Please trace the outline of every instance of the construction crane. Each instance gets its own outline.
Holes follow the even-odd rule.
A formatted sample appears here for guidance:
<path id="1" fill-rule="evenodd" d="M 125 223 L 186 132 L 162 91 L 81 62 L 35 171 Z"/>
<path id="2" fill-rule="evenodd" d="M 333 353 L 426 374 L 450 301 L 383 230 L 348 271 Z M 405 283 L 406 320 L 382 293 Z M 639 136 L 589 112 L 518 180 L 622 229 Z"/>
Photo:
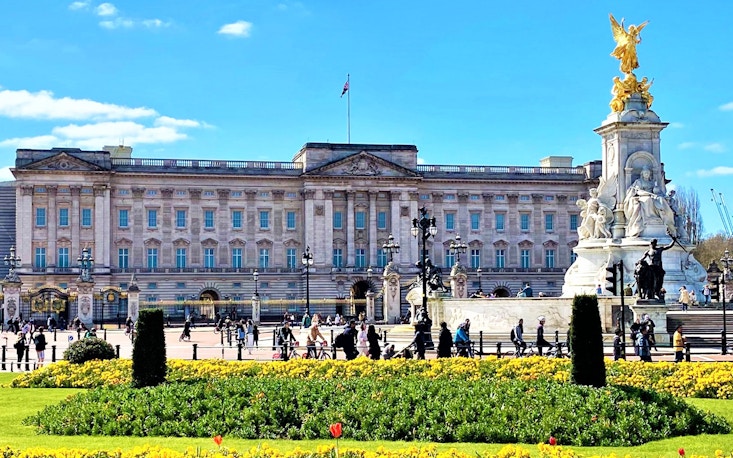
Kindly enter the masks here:
<path id="1" fill-rule="evenodd" d="M 720 193 L 716 196 L 715 190 L 711 188 L 712 197 L 713 203 L 714 201 L 723 225 L 726 237 L 733 237 L 733 224 L 731 221 L 729 213 L 722 193 Z"/>

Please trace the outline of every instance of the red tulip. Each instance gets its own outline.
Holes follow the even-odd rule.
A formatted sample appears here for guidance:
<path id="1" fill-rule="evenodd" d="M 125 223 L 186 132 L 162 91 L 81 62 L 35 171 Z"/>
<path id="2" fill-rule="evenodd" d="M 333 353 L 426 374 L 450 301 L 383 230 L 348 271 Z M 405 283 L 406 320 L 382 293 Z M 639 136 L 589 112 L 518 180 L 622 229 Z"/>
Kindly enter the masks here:
<path id="1" fill-rule="evenodd" d="M 556 445 L 557 441 L 555 437 L 550 435 L 548 443 L 553 446 Z"/>
<path id="2" fill-rule="evenodd" d="M 215 443 L 217 446 L 221 446 L 223 439 L 221 435 L 218 435 L 213 438 L 213 439 Z"/>
<path id="3" fill-rule="evenodd" d="M 678 453 L 680 456 L 684 456 L 685 454 L 685 452 L 684 448 L 680 448 L 678 451 Z"/>
<path id="4" fill-rule="evenodd" d="M 342 433 L 342 425 L 339 421 L 339 423 L 332 424 L 329 426 L 329 430 L 331 434 L 334 438 L 338 438 L 341 437 Z"/>

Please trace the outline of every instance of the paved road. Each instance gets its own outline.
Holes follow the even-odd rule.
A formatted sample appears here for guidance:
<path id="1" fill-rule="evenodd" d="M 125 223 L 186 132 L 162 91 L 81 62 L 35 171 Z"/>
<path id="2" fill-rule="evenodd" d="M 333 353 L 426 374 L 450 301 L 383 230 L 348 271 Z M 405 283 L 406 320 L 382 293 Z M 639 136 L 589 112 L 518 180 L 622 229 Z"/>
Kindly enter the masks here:
<path id="1" fill-rule="evenodd" d="M 191 341 L 179 341 L 182 328 L 165 328 L 167 357 L 173 359 L 193 359 L 194 344 L 196 344 L 197 359 L 215 359 L 238 360 L 239 354 L 236 340 L 229 343 L 225 335 L 214 333 L 213 327 L 196 327 L 192 329 Z M 259 346 L 251 351 L 244 349 L 240 352 L 242 360 L 271 361 L 275 352 L 272 348 L 275 325 L 262 325 L 260 329 Z M 129 338 L 124 334 L 124 330 L 112 325 L 103 330 L 98 330 L 98 336 L 104 338 L 114 346 L 119 345 L 121 358 L 132 358 L 132 344 Z M 54 338 L 54 333 L 46 334 L 50 345 L 46 352 L 46 361 L 51 361 L 54 344 L 57 359 L 62 359 L 64 350 L 78 338 L 76 331 L 57 331 Z M 387 341 L 394 343 L 399 350 L 408 344 L 412 336 L 409 327 L 390 325 L 377 326 L 378 331 L 387 333 Z M 719 349 L 713 348 L 693 349 L 691 361 L 713 362 L 718 361 L 733 361 L 733 354 L 721 355 Z M 16 338 L 3 332 L 0 336 L 0 345 L 6 345 L 6 358 L 8 362 L 15 359 L 15 351 L 12 346 Z M 653 361 L 674 361 L 674 356 L 671 348 L 658 347 L 658 351 L 652 351 Z M 322 333 L 330 342 L 335 334 L 341 332 L 341 327 L 321 327 Z M 295 326 L 294 334 L 301 344 L 305 344 L 305 332 Z M 484 347 L 484 352 L 496 354 L 496 343 L 487 343 Z M 639 360 L 633 353 L 633 348 L 628 348 L 629 360 Z M 612 352 L 610 344 L 604 348 L 606 355 L 610 356 Z M 35 359 L 35 352 L 31 348 L 30 355 L 31 366 Z M 346 359 L 340 349 L 337 353 L 337 359 Z M 436 358 L 435 352 L 428 352 L 427 358 Z M 506 342 L 503 350 L 509 349 Z M 9 363 L 5 370 L 11 369 Z M 235 332 L 231 337 L 235 339 Z M 302 348 L 301 354 L 306 350 Z"/>

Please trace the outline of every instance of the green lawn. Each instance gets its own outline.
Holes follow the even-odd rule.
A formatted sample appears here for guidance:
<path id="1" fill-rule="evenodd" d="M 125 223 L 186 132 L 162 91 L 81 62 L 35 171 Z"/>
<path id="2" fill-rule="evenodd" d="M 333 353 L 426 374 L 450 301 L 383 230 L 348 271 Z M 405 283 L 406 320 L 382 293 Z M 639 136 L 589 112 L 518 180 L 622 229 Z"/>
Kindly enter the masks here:
<path id="1" fill-rule="evenodd" d="M 90 449 L 130 448 L 146 444 L 163 446 L 181 451 L 189 446 L 215 449 L 212 439 L 114 437 L 98 436 L 37 436 L 32 428 L 21 424 L 23 418 L 40 410 L 43 406 L 60 402 L 80 389 L 13 389 L 5 387 L 15 375 L 7 373 L 0 373 L 0 398 L 2 402 L 0 412 L 0 446 L 6 445 L 19 448 L 36 447 L 80 447 Z M 572 447 L 576 451 L 585 455 L 607 455 L 614 451 L 618 457 L 629 454 L 633 457 L 678 457 L 677 449 L 684 448 L 688 456 L 692 454 L 713 456 L 716 448 L 728 453 L 733 452 L 733 434 L 723 435 L 711 435 L 666 439 L 635 447 Z M 733 424 L 733 400 L 688 399 L 691 404 L 724 417 Z M 313 449 L 321 444 L 332 444 L 329 440 L 299 441 L 265 441 L 277 449 L 285 451 L 299 447 L 303 449 Z M 499 450 L 504 444 L 436 444 L 440 450 L 453 448 L 468 453 Z M 373 450 L 378 447 L 403 448 L 413 444 L 388 442 L 361 442 L 341 440 L 339 446 Z M 230 439 L 224 438 L 226 447 L 242 450 L 258 445 L 264 441 Z M 525 444 L 535 454 L 535 444 Z"/>

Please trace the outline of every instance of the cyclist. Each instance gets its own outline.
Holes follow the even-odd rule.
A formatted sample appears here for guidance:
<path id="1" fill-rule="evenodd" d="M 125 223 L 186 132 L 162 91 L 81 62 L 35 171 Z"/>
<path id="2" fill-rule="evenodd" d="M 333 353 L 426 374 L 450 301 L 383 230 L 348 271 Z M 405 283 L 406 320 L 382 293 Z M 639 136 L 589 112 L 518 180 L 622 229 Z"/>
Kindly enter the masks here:
<path id="1" fill-rule="evenodd" d="M 454 343 L 458 356 L 468 357 L 469 355 L 470 346 L 471 342 L 468 336 L 465 323 L 459 324 L 459 326 L 454 337 Z"/>
<path id="2" fill-rule="evenodd" d="M 319 337 L 323 345 L 327 344 L 326 343 L 326 339 L 321 333 L 318 325 L 313 322 L 308 333 L 306 338 L 307 358 L 317 358 L 316 343 Z"/>
<path id="3" fill-rule="evenodd" d="M 542 347 L 550 347 L 554 346 L 544 339 L 544 331 L 545 317 L 541 315 L 538 319 L 539 323 L 537 329 L 536 347 L 537 347 L 540 357 L 542 354 Z"/>
<path id="4" fill-rule="evenodd" d="M 523 319 L 520 318 L 517 325 L 514 328 L 514 335 L 513 342 L 515 346 L 516 350 L 516 356 L 524 356 L 525 350 L 526 352 L 527 345 L 523 338 Z"/>
<path id="5" fill-rule="evenodd" d="M 281 349 L 281 359 L 286 362 L 289 358 L 289 351 L 288 347 L 290 343 L 295 341 L 295 338 L 290 327 L 290 322 L 286 321 L 283 325 L 279 332 L 278 343 Z"/>

